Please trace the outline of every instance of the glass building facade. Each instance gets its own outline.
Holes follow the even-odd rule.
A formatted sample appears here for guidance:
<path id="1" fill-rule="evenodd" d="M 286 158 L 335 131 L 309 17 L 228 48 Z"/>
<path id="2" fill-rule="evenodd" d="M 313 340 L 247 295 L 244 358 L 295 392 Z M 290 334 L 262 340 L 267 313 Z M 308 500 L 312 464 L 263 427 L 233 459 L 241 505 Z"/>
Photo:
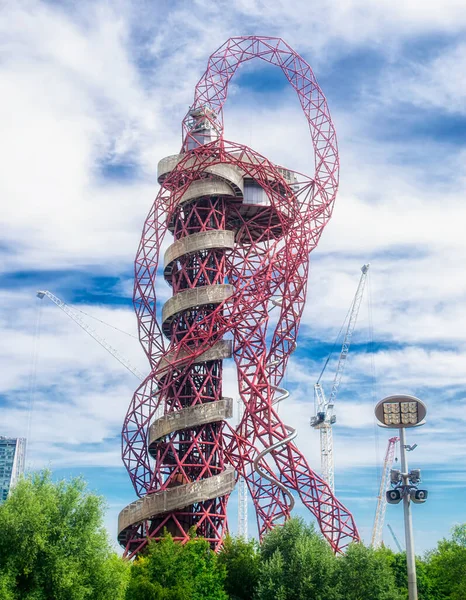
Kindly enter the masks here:
<path id="1" fill-rule="evenodd" d="M 10 490 L 15 484 L 24 471 L 26 442 L 26 438 L 9 438 L 0 436 L 0 503 L 6 500 Z"/>

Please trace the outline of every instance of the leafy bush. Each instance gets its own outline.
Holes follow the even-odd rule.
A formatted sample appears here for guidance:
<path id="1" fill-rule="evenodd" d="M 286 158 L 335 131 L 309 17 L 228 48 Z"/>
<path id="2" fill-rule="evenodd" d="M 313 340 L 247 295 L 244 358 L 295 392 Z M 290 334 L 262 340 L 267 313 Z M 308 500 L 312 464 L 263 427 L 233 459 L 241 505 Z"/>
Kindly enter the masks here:
<path id="1" fill-rule="evenodd" d="M 113 600 L 123 600 L 127 577 L 127 565 L 112 551 L 103 524 L 103 499 L 86 491 L 86 485 L 82 479 L 74 479 L 69 482 L 52 482 L 50 472 L 46 471 L 31 476 L 20 481 L 0 508 L 0 599 L 5 600 Z"/>

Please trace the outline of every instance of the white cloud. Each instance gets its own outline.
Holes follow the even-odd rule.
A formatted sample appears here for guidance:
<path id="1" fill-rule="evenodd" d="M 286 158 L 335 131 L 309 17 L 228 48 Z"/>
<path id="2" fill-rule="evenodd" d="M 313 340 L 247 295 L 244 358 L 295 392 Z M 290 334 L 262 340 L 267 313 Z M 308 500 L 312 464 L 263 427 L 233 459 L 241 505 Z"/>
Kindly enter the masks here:
<path id="1" fill-rule="evenodd" d="M 0 180 L 0 193 L 6 201 L 3 216 L 4 241 L 13 251 L 3 268 L 77 266 L 129 262 L 133 256 L 145 211 L 155 193 L 154 157 L 153 148 L 157 146 L 157 156 L 163 156 L 166 139 L 163 120 L 159 119 L 157 98 L 140 84 L 139 74 L 128 53 L 128 31 L 124 21 L 113 12 L 96 7 L 86 25 L 70 20 L 65 14 L 39 3 L 33 3 L 34 10 L 28 10 L 22 2 L 8 7 L 3 18 L 2 42 L 7 58 L 0 67 L 3 85 L 1 108 L 4 115 L 8 115 L 0 142 L 0 157 L 4 168 Z M 103 183 L 99 174 L 100 163 L 116 164 L 120 162 L 141 164 L 143 173 L 148 163 L 152 162 L 150 176 L 141 177 L 132 185 Z"/>
<path id="2" fill-rule="evenodd" d="M 440 109 L 448 113 L 464 115 L 466 111 L 466 82 L 464 76 L 466 65 L 466 43 L 457 43 L 438 51 L 435 56 L 424 63 L 416 62 L 408 58 L 403 61 L 401 69 L 393 69 L 382 82 L 381 97 L 393 103 L 404 103 L 409 102 L 423 109 Z"/>
<path id="3" fill-rule="evenodd" d="M 368 3 L 363 0 L 328 1 L 325 5 L 309 3 L 305 0 L 296 0 L 292 6 L 284 0 L 237 0 L 232 3 L 225 0 L 215 3 L 215 9 L 206 0 L 197 0 L 196 5 L 208 13 L 212 32 L 219 16 L 229 24 L 232 19 L 232 15 L 243 20 L 243 31 L 265 35 L 278 35 L 293 45 L 299 44 L 301 48 L 312 49 L 316 53 L 315 60 L 320 61 L 331 55 L 335 56 L 341 50 L 336 46 L 344 44 L 348 47 L 374 46 L 385 52 L 391 52 L 405 39 L 413 36 L 426 34 L 430 32 L 452 34 L 462 31 L 466 25 L 462 0 L 448 0 L 440 5 L 432 2 L 425 3 L 420 0 L 384 0 Z"/>

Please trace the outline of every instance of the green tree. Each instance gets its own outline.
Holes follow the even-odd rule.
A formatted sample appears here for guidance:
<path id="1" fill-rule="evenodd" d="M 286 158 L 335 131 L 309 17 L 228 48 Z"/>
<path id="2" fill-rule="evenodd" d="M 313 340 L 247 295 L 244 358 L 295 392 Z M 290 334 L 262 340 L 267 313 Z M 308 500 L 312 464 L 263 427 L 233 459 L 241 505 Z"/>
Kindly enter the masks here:
<path id="1" fill-rule="evenodd" d="M 285 574 L 284 560 L 280 550 L 276 549 L 272 555 L 261 565 L 260 573 L 256 590 L 256 596 L 257 600 L 287 600 L 292 597 L 288 592 L 285 582 L 286 572 Z"/>
<path id="2" fill-rule="evenodd" d="M 451 539 L 444 539 L 438 542 L 437 549 L 427 554 L 427 571 L 435 600 L 464 600 L 466 597 L 466 524 L 453 527 Z"/>
<path id="3" fill-rule="evenodd" d="M 112 551 L 103 526 L 103 502 L 101 498 L 86 491 L 85 483 L 80 479 L 56 483 L 52 482 L 50 473 L 46 471 L 31 476 L 19 482 L 9 497 L 0 507 L 0 598 L 6 600 L 118 600 L 124 597 L 127 575 L 127 565 Z"/>
<path id="4" fill-rule="evenodd" d="M 409 593 L 408 592 L 407 574 L 406 553 L 404 552 L 395 554 L 386 548 L 384 551 L 391 554 L 390 565 L 395 577 L 396 586 L 400 593 L 402 600 L 408 600 Z M 416 556 L 416 568 L 417 584 L 419 600 L 437 600 L 436 596 L 432 593 L 432 587 L 427 564 L 422 558 Z"/>
<path id="5" fill-rule="evenodd" d="M 227 535 L 223 547 L 218 556 L 219 563 L 225 566 L 226 572 L 225 588 L 231 600 L 249 600 L 253 597 L 257 584 L 259 573 L 260 556 L 257 542 L 255 540 L 245 541 L 241 538 L 234 538 Z"/>
<path id="6" fill-rule="evenodd" d="M 390 565 L 390 557 L 385 550 L 374 550 L 360 543 L 351 544 L 344 555 L 337 558 L 338 570 L 338 589 L 343 600 L 402 600 L 395 582 L 395 577 Z"/>
<path id="7" fill-rule="evenodd" d="M 145 555 L 135 560 L 131 567 L 130 579 L 126 594 L 126 600 L 227 600 L 228 596 L 224 590 L 225 568 L 218 560 L 217 555 L 211 550 L 207 541 L 200 538 L 193 538 L 184 545 L 175 542 L 168 533 L 160 542 L 151 542 Z"/>
<path id="8" fill-rule="evenodd" d="M 271 531 L 265 538 L 261 548 L 261 561 L 259 578 L 257 588 L 257 600 L 338 600 L 339 596 L 335 588 L 336 560 L 331 549 L 327 543 L 315 530 L 313 526 L 308 526 L 300 519 L 291 519 L 285 523 L 283 527 L 278 527 Z"/>

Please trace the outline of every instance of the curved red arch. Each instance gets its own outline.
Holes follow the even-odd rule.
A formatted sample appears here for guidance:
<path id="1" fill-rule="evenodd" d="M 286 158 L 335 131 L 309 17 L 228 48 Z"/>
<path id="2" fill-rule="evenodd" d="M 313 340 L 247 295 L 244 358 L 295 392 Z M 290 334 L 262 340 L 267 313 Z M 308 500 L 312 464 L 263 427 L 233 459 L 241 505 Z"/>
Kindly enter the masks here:
<path id="1" fill-rule="evenodd" d="M 318 84 L 311 68 L 307 62 L 280 38 L 261 36 L 248 36 L 244 37 L 232 37 L 210 56 L 206 70 L 196 86 L 193 105 L 183 121 L 183 148 L 190 135 L 189 123 L 191 109 L 207 107 L 213 111 L 212 124 L 217 130 L 221 139 L 224 130 L 223 108 L 227 99 L 229 83 L 241 64 L 250 60 L 257 58 L 280 68 L 296 92 L 309 126 L 315 154 L 315 172 L 313 176 L 320 199 L 328 209 L 333 204 L 338 189 L 339 177 L 339 160 L 336 134 L 326 99 Z"/>

